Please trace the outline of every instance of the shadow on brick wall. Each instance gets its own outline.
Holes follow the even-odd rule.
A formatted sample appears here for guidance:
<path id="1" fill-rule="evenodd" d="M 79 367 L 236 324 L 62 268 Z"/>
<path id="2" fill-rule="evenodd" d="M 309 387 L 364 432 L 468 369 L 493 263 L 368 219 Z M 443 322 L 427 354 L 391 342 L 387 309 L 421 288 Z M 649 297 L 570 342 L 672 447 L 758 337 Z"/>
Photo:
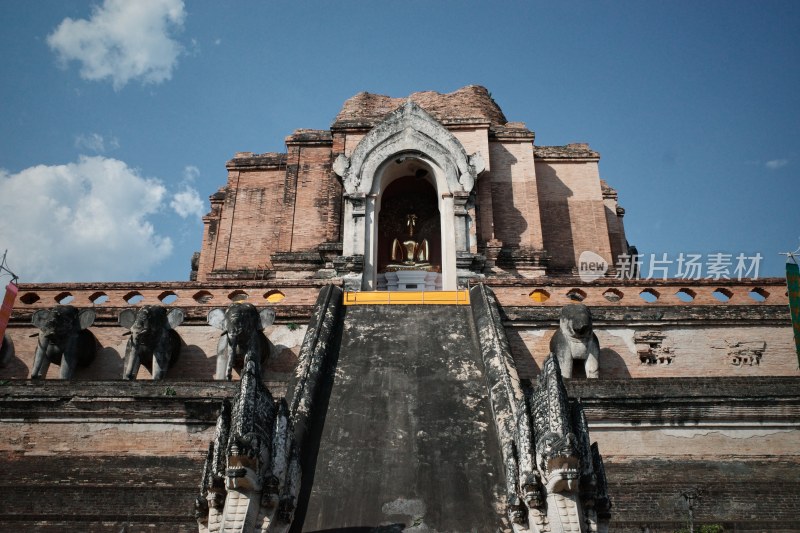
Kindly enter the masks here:
<path id="1" fill-rule="evenodd" d="M 522 338 L 518 331 L 510 328 L 506 330 L 506 335 L 508 339 L 518 374 L 521 379 L 531 379 L 540 373 L 540 369 L 533 355 Z"/>
<path id="2" fill-rule="evenodd" d="M 608 348 L 601 348 L 600 353 L 600 378 L 613 379 L 627 379 L 632 378 L 624 358 L 615 350 Z"/>

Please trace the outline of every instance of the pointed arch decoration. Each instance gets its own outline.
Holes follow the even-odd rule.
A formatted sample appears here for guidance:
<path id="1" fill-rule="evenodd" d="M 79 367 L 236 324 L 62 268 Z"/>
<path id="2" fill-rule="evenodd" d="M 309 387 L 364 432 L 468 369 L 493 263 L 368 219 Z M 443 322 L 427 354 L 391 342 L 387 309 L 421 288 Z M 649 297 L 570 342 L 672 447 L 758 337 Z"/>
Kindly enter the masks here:
<path id="1" fill-rule="evenodd" d="M 456 256 L 460 253 L 469 253 L 469 214 L 466 204 L 478 177 L 485 170 L 485 163 L 480 153 L 469 155 L 457 138 L 438 121 L 409 99 L 404 105 L 391 113 L 362 139 L 349 157 L 341 153 L 334 163 L 333 170 L 342 180 L 344 188 L 343 256 L 363 256 L 363 274 L 351 272 L 348 286 L 365 290 L 375 290 L 376 269 L 377 221 L 381 195 L 387 183 L 384 178 L 388 163 L 400 157 L 417 159 L 431 169 L 438 197 L 441 220 L 443 252 L 442 263 L 442 285 L 444 290 L 454 290 L 457 286 Z"/>

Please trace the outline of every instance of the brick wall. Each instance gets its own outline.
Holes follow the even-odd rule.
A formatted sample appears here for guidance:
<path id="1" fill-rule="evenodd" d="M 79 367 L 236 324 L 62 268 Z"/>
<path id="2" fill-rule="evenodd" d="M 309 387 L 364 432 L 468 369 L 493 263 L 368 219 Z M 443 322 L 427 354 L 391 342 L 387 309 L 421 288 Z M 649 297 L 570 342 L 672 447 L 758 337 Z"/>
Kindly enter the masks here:
<path id="1" fill-rule="evenodd" d="M 225 189 L 221 190 L 210 196 L 210 212 L 203 217 L 203 234 L 201 244 L 200 256 L 198 261 L 196 277 L 198 281 L 206 281 L 216 259 L 216 249 L 219 232 L 221 216 L 224 203 Z"/>
<path id="2" fill-rule="evenodd" d="M 191 509 L 221 398 L 233 395 L 235 383 L 171 382 L 169 395 L 163 382 L 22 382 L 4 383 L 0 403 L 0 420 L 5 430 L 0 446 L 0 467 L 6 475 L 0 483 L 5 497 L 0 501 L 0 531 L 121 531 L 196 531 Z M 590 437 L 599 443 L 606 470 L 612 504 L 611 531 L 671 533 L 683 526 L 689 513 L 683 493 L 695 493 L 695 524 L 722 524 L 728 531 L 797 532 L 795 521 L 800 512 L 800 483 L 793 474 L 800 468 L 800 451 L 796 448 L 800 402 L 798 377 L 752 377 L 744 378 L 680 378 L 624 380 L 568 380 L 568 395 L 582 399 L 590 426 Z M 278 396 L 286 393 L 279 383 L 267 383 Z"/>
<path id="3" fill-rule="evenodd" d="M 283 225 L 291 234 L 290 244 L 278 251 L 313 251 L 329 238 L 328 227 L 333 221 L 329 217 L 335 205 L 341 204 L 341 188 L 331 170 L 331 146 L 299 146 L 296 191 L 296 195 L 291 225 L 288 220 Z M 286 246 L 284 241 L 281 245 Z"/>
<path id="4" fill-rule="evenodd" d="M 270 280 L 266 281 L 238 280 L 218 282 L 120 282 L 20 284 L 12 322 L 19 320 L 29 322 L 31 313 L 36 310 L 49 308 L 59 303 L 68 303 L 77 307 L 92 307 L 100 316 L 117 311 L 121 308 L 148 305 L 166 304 L 183 308 L 189 317 L 204 318 L 209 310 L 216 307 L 225 307 L 233 301 L 245 300 L 257 306 L 275 306 L 278 320 L 287 317 L 297 316 L 308 317 L 311 310 L 303 308 L 313 304 L 321 287 L 332 282 L 325 280 Z M 271 303 L 265 298 L 277 292 L 284 297 L 277 303 Z"/>
<path id="5" fill-rule="evenodd" d="M 486 174 L 479 178 L 475 186 L 476 190 L 476 230 L 478 242 L 482 245 L 495 238 L 494 231 L 494 217 L 492 197 L 492 181 L 490 175 Z"/>
<path id="6" fill-rule="evenodd" d="M 680 460 L 653 459 L 619 463 L 614 460 L 605 460 L 612 510 L 611 531 L 622 533 L 672 533 L 688 526 L 688 501 L 683 495 L 690 491 L 698 496 L 693 505 L 695 531 L 702 525 L 722 525 L 725 532 L 780 533 L 797 532 L 796 518 L 800 513 L 800 483 L 787 474 L 798 469 L 800 465 L 797 461 L 765 460 L 761 459 L 743 460 L 738 458 L 734 460 Z"/>
<path id="7" fill-rule="evenodd" d="M 221 398 L 233 394 L 233 384 L 196 384 L 172 383 L 171 395 L 166 395 L 164 385 L 156 383 L 94 382 L 90 384 L 44 382 L 40 383 L 21 382 L 3 385 L 0 414 L 4 437 L 0 443 L 0 467 L 5 474 L 0 482 L 4 496 L 0 502 L 0 531 L 66 531 L 99 532 L 140 531 L 179 532 L 198 531 L 193 516 L 193 500 L 197 493 L 208 443 L 213 437 L 215 421 Z"/>
<path id="8" fill-rule="evenodd" d="M 605 211 L 605 206 L 603 202 L 597 163 L 592 161 L 576 162 L 536 161 L 536 173 L 543 231 L 544 247 L 552 258 L 551 267 L 555 271 L 569 271 L 575 268 L 581 252 L 588 250 L 593 251 L 612 264 L 611 249 Z"/>
<path id="9" fill-rule="evenodd" d="M 176 298 L 166 306 L 180 307 L 184 311 L 185 321 L 175 329 L 182 338 L 180 357 L 167 374 L 166 380 L 213 380 L 216 367 L 216 347 L 221 332 L 205 322 L 208 312 L 215 308 L 225 308 L 234 299 L 250 302 L 260 308 L 269 307 L 276 311 L 276 321 L 264 331 L 273 347 L 264 370 L 264 378 L 285 381 L 294 369 L 311 310 L 324 281 L 287 281 L 278 286 L 259 282 L 209 283 L 174 283 L 22 284 L 18 301 L 7 331 L 14 345 L 14 355 L 8 363 L 0 368 L 0 379 L 24 379 L 30 377 L 39 331 L 30 323 L 34 311 L 50 308 L 66 297 L 73 299 L 68 303 L 80 308 L 92 308 L 96 314 L 95 322 L 89 329 L 97 339 L 95 360 L 88 367 L 77 369 L 75 380 L 98 380 L 121 379 L 128 331 L 117 324 L 122 309 L 162 304 L 161 297 L 167 295 Z M 285 297 L 277 303 L 269 302 L 265 297 L 279 292 Z M 149 371 L 142 365 L 136 379 L 151 379 Z M 58 367 L 51 364 L 47 379 L 58 379 Z M 134 294 L 143 299 L 134 304 L 127 304 L 125 299 Z M 91 303 L 99 294 L 108 299 L 102 303 Z"/>
<path id="10" fill-rule="evenodd" d="M 468 156 L 478 153 L 483 157 L 486 167 L 486 171 L 490 171 L 492 162 L 490 156 L 488 124 L 484 127 L 468 128 L 450 130 L 464 148 Z"/>
<path id="11" fill-rule="evenodd" d="M 217 248 L 217 259 L 212 267 L 216 270 L 234 270 L 261 265 L 269 265 L 270 254 L 276 251 L 277 246 L 285 240 L 284 234 L 290 235 L 290 229 L 285 226 L 286 211 L 290 209 L 282 200 L 284 196 L 285 172 L 280 170 L 244 171 L 232 173 L 234 192 L 226 202 L 220 229 L 220 238 Z"/>
<path id="12" fill-rule="evenodd" d="M 601 375 L 602 379 L 706 375 L 741 376 L 798 375 L 784 284 L 780 279 L 751 280 L 746 282 L 704 280 L 685 284 L 681 279 L 655 283 L 645 280 L 604 280 L 591 284 L 569 284 L 567 279 L 542 279 L 542 285 L 532 285 L 529 281 L 511 280 L 491 282 L 501 306 L 508 335 L 522 377 L 535 376 L 549 351 L 549 340 L 557 326 L 561 306 L 574 302 L 567 294 L 581 290 L 583 301 L 592 311 L 601 348 Z M 269 282 L 167 283 L 21 284 L 20 297 L 8 331 L 15 346 L 15 356 L 0 372 L 0 379 L 23 379 L 29 377 L 39 331 L 30 323 L 33 311 L 50 308 L 64 298 L 72 298 L 71 305 L 94 308 L 98 318 L 90 329 L 98 340 L 97 358 L 90 367 L 77 371 L 76 380 L 120 379 L 127 337 L 117 321 L 121 309 L 159 303 L 166 297 L 176 298 L 167 305 L 183 308 L 187 320 L 176 329 L 185 342 L 179 359 L 167 379 L 213 379 L 219 332 L 205 323 L 209 309 L 226 307 L 234 299 L 244 298 L 258 307 L 272 307 L 276 312 L 276 324 L 266 331 L 275 348 L 266 367 L 267 377 L 284 380 L 293 369 L 305 326 L 323 280 L 278 280 Z M 639 297 L 639 292 L 653 288 L 661 294 L 656 302 L 649 303 Z M 696 296 L 692 303 L 682 302 L 674 293 L 683 288 Z M 721 288 L 732 295 L 726 303 L 716 299 L 712 292 Z M 544 290 L 549 297 L 543 302 L 533 302 L 530 294 Z M 750 294 L 755 288 L 768 297 L 763 302 L 752 298 Z M 285 297 L 275 304 L 265 297 L 279 293 Z M 56 378 L 59 369 L 52 364 L 47 377 Z M 133 305 L 125 302 L 133 294 L 143 298 Z M 149 372 L 142 366 L 138 379 L 149 379 Z M 100 295 L 108 299 L 101 304 L 92 303 Z"/>
<path id="13" fill-rule="evenodd" d="M 348 157 L 350 157 L 360 141 L 364 138 L 365 134 L 355 133 L 347 133 L 346 138 L 344 154 Z"/>
<path id="14" fill-rule="evenodd" d="M 533 148 L 531 142 L 492 142 L 489 147 L 493 170 L 486 177 L 491 182 L 492 210 L 495 237 L 503 242 L 504 246 L 533 248 L 539 250 L 543 246 L 542 225 L 539 210 L 539 200 L 537 190 L 537 177 L 533 163 Z"/>
<path id="15" fill-rule="evenodd" d="M 211 326 L 199 324 L 186 324 L 176 328 L 177 333 L 181 336 L 182 344 L 180 355 L 173 367 L 167 373 L 166 380 L 213 380 L 216 369 L 216 349 L 221 331 Z M 74 380 L 104 380 L 121 379 L 123 374 L 123 364 L 127 339 L 125 327 L 101 324 L 90 328 L 97 341 L 95 360 L 89 366 L 76 371 Z M 286 381 L 295 368 L 306 325 L 271 325 L 264 331 L 273 346 L 264 369 L 264 379 Z M 38 338 L 38 329 L 32 326 L 21 326 L 13 325 L 8 331 L 14 343 L 15 357 L 5 366 L 0 368 L 0 379 L 26 379 L 31 375 Z M 59 379 L 59 366 L 51 364 L 45 379 Z M 151 380 L 151 373 L 141 365 L 136 380 Z M 233 379 L 238 380 L 240 375 L 234 370 Z"/>
<path id="16" fill-rule="evenodd" d="M 272 265 L 271 255 L 279 252 L 316 253 L 322 243 L 341 243 L 342 186 L 331 170 L 333 158 L 340 153 L 350 156 L 369 128 L 354 126 L 333 131 L 299 130 L 287 138 L 287 154 L 262 154 L 240 153 L 228 163 L 228 181 L 224 191 L 212 197 L 212 212 L 206 217 L 198 277 L 200 281 L 247 276 L 246 271 L 279 271 L 281 278 L 294 279 L 312 276 L 319 267 L 307 263 L 314 258 L 281 256 L 279 265 Z M 610 262 L 624 249 L 624 232 L 616 208 L 616 196 L 604 199 L 597 168 L 598 154 L 582 144 L 563 147 L 533 147 L 533 133 L 521 126 L 512 128 L 479 124 L 454 123 L 449 126 L 468 154 L 479 152 L 485 158 L 486 170 L 478 180 L 475 207 L 469 211 L 476 223 L 470 225 L 470 250 L 477 253 L 477 246 L 495 238 L 506 247 L 548 251 L 554 275 L 571 272 L 582 250 L 593 250 Z"/>
<path id="17" fill-rule="evenodd" d="M 50 457 L 0 458 L 5 475 L 0 483 L 4 496 L 0 506 L 0 530 L 9 531 L 49 533 L 76 532 L 86 533 L 99 532 L 118 533 L 122 531 L 156 531 L 166 533 L 196 533 L 198 529 L 193 516 L 193 507 L 204 459 L 199 452 L 189 457 L 166 457 L 116 456 L 67 457 L 63 454 Z"/>
<path id="18" fill-rule="evenodd" d="M 632 323 L 626 327 L 594 327 L 600 344 L 600 379 L 711 376 L 795 376 L 799 374 L 791 326 L 744 326 L 740 327 L 722 326 L 658 326 Z M 545 359 L 549 353 L 549 342 L 558 327 L 538 328 L 510 326 L 507 331 L 513 354 L 521 377 L 530 378 L 538 374 Z M 637 347 L 637 337 L 654 332 L 662 337 L 660 347 L 652 351 L 653 362 L 643 362 Z M 752 347 L 761 350 L 758 361 L 744 361 L 736 354 L 752 351 Z"/>
<path id="19" fill-rule="evenodd" d="M 611 531 L 630 532 L 671 533 L 686 526 L 688 517 L 687 492 L 694 495 L 694 524 L 720 524 L 728 531 L 755 532 L 797 532 L 796 518 L 800 513 L 800 482 L 794 474 L 800 467 L 797 420 L 800 415 L 799 377 L 727 377 L 614 380 L 569 380 L 567 386 L 570 397 L 581 397 L 589 422 L 591 439 L 598 442 L 607 474 L 612 510 Z"/>
<path id="20" fill-rule="evenodd" d="M 590 307 L 606 308 L 631 307 L 654 308 L 664 306 L 684 308 L 688 316 L 699 320 L 703 316 L 690 314 L 692 309 L 701 309 L 697 306 L 713 306 L 721 308 L 733 306 L 788 306 L 788 298 L 785 280 L 781 278 L 769 278 L 750 280 L 685 280 L 675 279 L 661 280 L 601 278 L 591 283 L 585 283 L 576 278 L 560 278 L 546 277 L 535 281 L 501 278 L 492 279 L 488 282 L 503 307 L 526 307 L 535 306 L 558 307 L 579 301 Z M 535 291 L 540 291 L 545 301 L 532 299 Z M 682 300 L 679 294 L 682 291 L 693 298 L 689 301 Z M 643 295 L 655 300 L 644 300 Z"/>
<path id="21" fill-rule="evenodd" d="M 612 264 L 615 265 L 620 254 L 627 253 L 627 242 L 624 230 L 623 217 L 624 211 L 619 208 L 616 192 L 610 193 L 603 190 L 603 198 L 607 225 L 609 232 L 609 237 L 613 261 Z"/>

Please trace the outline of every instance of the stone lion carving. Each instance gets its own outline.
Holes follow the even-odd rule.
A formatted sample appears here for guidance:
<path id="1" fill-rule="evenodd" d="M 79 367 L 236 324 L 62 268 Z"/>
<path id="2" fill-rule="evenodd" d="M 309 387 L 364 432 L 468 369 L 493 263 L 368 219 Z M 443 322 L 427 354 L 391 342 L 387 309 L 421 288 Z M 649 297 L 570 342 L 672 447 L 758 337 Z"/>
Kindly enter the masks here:
<path id="1" fill-rule="evenodd" d="M 181 309 L 173 308 L 168 312 L 165 307 L 157 305 L 145 305 L 137 310 L 131 309 L 126 309 L 121 312 L 119 318 L 119 324 L 130 330 L 130 337 L 127 343 L 123 367 L 123 379 L 134 380 L 142 363 L 151 371 L 153 380 L 159 380 L 164 378 L 168 369 L 175 363 L 180 351 L 180 337 L 174 329 L 184 321 L 184 314 Z"/>
<path id="2" fill-rule="evenodd" d="M 50 363 L 60 365 L 60 379 L 71 379 L 77 367 L 88 366 L 94 358 L 96 341 L 94 335 L 86 329 L 92 325 L 95 319 L 95 312 L 91 309 L 79 310 L 70 305 L 57 305 L 51 309 L 36 311 L 32 317 L 33 324 L 41 330 L 38 340 L 31 377 L 35 379 L 42 378 L 46 376 Z"/>
<path id="3" fill-rule="evenodd" d="M 597 337 L 593 332 L 592 319 L 589 308 L 582 304 L 568 304 L 561 309 L 559 328 L 553 336 L 550 342 L 550 352 L 558 358 L 562 376 L 566 378 L 571 378 L 573 373 L 573 360 L 585 360 L 586 378 L 599 378 L 599 343 Z"/>
<path id="4" fill-rule="evenodd" d="M 271 309 L 258 310 L 250 303 L 234 303 L 224 310 L 219 308 L 211 310 L 208 315 L 208 323 L 223 331 L 218 343 L 217 350 L 218 355 L 215 379 L 221 379 L 231 380 L 234 367 L 238 370 L 242 370 L 246 355 L 253 354 L 250 358 L 264 364 L 269 352 L 269 343 L 262 330 L 272 324 L 275 318 L 275 312 Z"/>

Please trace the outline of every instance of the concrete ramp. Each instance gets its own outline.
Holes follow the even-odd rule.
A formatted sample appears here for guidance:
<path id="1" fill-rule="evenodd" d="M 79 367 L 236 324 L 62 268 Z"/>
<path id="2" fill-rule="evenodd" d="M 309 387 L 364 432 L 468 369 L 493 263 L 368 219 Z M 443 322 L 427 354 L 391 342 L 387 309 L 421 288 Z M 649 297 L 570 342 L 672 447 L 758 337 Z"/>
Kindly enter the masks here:
<path id="1" fill-rule="evenodd" d="M 503 466 L 487 391 L 484 370 L 470 306 L 458 305 L 364 305 L 345 307 L 340 347 L 319 445 L 302 532 L 353 533 L 408 531 L 413 532 L 494 532 L 502 529 L 503 511 L 497 504 L 503 500 Z"/>

